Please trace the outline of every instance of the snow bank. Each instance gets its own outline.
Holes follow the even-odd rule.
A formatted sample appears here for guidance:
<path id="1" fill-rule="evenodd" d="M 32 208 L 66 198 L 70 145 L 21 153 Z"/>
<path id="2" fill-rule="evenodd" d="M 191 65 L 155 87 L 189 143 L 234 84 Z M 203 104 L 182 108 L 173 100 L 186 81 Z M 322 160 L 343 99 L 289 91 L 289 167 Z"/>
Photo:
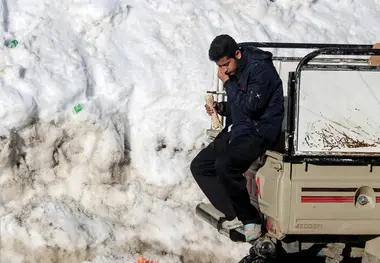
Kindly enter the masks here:
<path id="1" fill-rule="evenodd" d="M 205 142 L 204 132 L 209 126 L 209 117 L 205 114 L 203 96 L 212 85 L 214 65 L 207 59 L 208 44 L 219 33 L 229 33 L 239 41 L 317 41 L 355 43 L 373 43 L 380 32 L 378 18 L 380 14 L 380 2 L 374 0 L 363 3 L 342 1 L 333 4 L 328 1 L 246 1 L 215 0 L 209 1 L 151 0 L 141 1 L 93 0 L 49 1 L 45 0 L 2 0 L 0 4 L 3 13 L 1 36 L 3 40 L 18 39 L 19 45 L 14 49 L 0 49 L 0 79 L 2 95 L 0 99 L 0 185 L 1 262 L 134 262 L 140 254 L 166 262 L 235 262 L 247 253 L 248 245 L 232 243 L 196 217 L 194 213 L 195 205 L 204 198 L 189 173 L 189 163 Z M 79 103 L 85 108 L 75 115 L 72 108 Z"/>

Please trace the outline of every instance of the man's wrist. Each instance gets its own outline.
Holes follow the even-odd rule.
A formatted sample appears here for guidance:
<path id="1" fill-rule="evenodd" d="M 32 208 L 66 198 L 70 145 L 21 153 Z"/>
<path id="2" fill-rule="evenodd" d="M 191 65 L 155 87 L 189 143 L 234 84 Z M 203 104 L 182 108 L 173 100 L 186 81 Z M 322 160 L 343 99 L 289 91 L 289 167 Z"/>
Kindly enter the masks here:
<path id="1" fill-rule="evenodd" d="M 215 109 L 215 110 L 220 116 L 221 112 L 222 114 L 224 110 L 224 106 L 223 103 L 220 102 L 216 102 Z"/>

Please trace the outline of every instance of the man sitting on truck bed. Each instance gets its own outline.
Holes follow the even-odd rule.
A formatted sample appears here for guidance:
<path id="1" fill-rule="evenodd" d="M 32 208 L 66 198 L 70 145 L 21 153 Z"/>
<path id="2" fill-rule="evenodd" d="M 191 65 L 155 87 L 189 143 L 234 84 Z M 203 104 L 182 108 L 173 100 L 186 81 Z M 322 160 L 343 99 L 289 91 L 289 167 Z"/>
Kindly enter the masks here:
<path id="1" fill-rule="evenodd" d="M 191 164 L 191 171 L 197 183 L 213 205 L 226 216 L 222 224 L 222 228 L 231 229 L 244 226 L 245 237 L 247 241 L 256 240 L 261 234 L 261 218 L 259 212 L 251 203 L 243 173 L 247 171 L 252 163 L 269 148 L 275 144 L 281 133 L 281 129 L 284 116 L 284 102 L 282 82 L 273 64 L 271 53 L 257 48 L 249 47 L 240 48 L 233 38 L 228 35 L 220 35 L 213 40 L 209 49 L 209 58 L 219 66 L 218 77 L 222 81 L 227 94 L 227 102 L 214 104 L 214 110 L 206 106 L 206 110 L 210 114 L 215 110 L 219 115 L 226 116 L 226 126 L 218 135 L 212 143 L 198 153 Z"/>

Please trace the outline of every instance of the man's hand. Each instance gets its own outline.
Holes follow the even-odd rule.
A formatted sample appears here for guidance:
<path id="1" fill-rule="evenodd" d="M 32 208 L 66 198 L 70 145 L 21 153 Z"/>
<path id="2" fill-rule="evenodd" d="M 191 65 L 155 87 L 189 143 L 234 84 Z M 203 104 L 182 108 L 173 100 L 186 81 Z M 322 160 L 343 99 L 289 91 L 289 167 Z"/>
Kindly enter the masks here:
<path id="1" fill-rule="evenodd" d="M 220 111 L 222 110 L 223 112 L 223 104 L 222 106 L 220 102 L 214 102 L 213 105 L 213 107 L 208 106 L 210 105 L 205 104 L 206 111 L 209 116 L 210 116 L 215 112 L 220 115 Z"/>
<path id="2" fill-rule="evenodd" d="M 229 79 L 229 76 L 225 74 L 225 70 L 224 72 L 223 68 L 219 68 L 218 71 L 218 76 L 220 80 L 224 83 Z"/>
<path id="3" fill-rule="evenodd" d="M 216 102 L 215 104 L 214 102 L 213 107 L 212 109 L 209 105 L 205 104 L 206 111 L 209 116 L 211 116 L 213 114 L 214 110 L 216 107 Z"/>

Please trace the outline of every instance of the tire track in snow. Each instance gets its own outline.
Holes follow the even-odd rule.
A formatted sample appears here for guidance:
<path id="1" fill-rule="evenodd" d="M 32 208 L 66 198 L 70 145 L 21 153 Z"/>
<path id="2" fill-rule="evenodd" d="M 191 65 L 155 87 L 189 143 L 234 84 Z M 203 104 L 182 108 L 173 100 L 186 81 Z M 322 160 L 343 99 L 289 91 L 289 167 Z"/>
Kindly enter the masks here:
<path id="1" fill-rule="evenodd" d="M 90 70 L 87 62 L 85 58 L 81 54 L 82 61 L 81 65 L 82 63 L 84 74 L 86 79 L 86 83 L 85 94 L 86 99 L 88 99 L 94 95 L 94 84 L 95 86 L 94 80 L 92 76 L 92 74 Z"/>
<path id="2" fill-rule="evenodd" d="M 8 32 L 9 20 L 9 13 L 7 0 L 2 0 L 3 12 L 3 21 L 4 31 L 7 32 Z"/>

